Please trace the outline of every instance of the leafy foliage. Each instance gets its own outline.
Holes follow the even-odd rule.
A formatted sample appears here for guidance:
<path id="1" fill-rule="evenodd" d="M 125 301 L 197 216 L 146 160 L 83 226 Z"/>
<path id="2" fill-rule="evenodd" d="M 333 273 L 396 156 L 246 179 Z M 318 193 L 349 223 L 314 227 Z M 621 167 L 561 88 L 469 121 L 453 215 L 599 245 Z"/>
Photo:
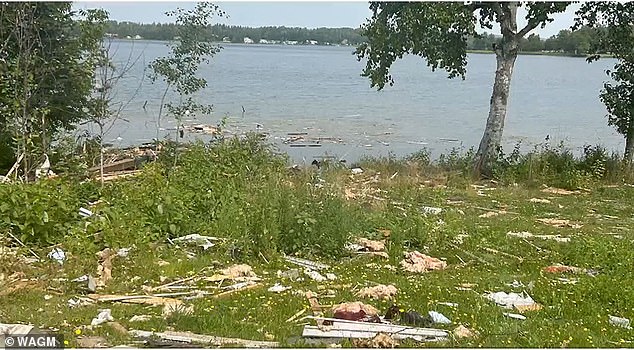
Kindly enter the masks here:
<path id="1" fill-rule="evenodd" d="M 160 122 L 163 107 L 165 106 L 170 114 L 180 123 L 184 116 L 196 112 L 211 113 L 211 106 L 200 104 L 195 101 L 192 95 L 207 86 L 207 80 L 196 75 L 201 63 L 209 63 L 209 58 L 219 52 L 220 48 L 209 41 L 208 32 L 211 26 L 211 20 L 214 15 L 222 17 L 226 15 L 213 3 L 199 2 L 193 10 L 185 10 L 181 8 L 165 13 L 170 17 L 175 17 L 177 40 L 169 44 L 170 51 L 168 56 L 155 59 L 150 65 L 150 77 L 153 83 L 159 79 L 165 82 L 166 88 L 162 101 L 158 118 Z M 164 104 L 164 99 L 168 90 L 172 89 L 181 96 L 179 103 L 168 102 Z"/>
<path id="2" fill-rule="evenodd" d="M 99 27 L 95 26 L 90 12 L 73 12 L 69 2 L 50 3 L 27 2 L 23 3 L 0 3 L 0 42 L 2 46 L 0 53 L 1 68 L 0 75 L 0 130 L 11 135 L 12 141 L 4 146 L 12 148 L 15 157 L 19 153 L 25 153 L 23 169 L 25 176 L 31 169 L 31 163 L 36 161 L 39 155 L 46 153 L 57 133 L 64 130 L 72 129 L 76 123 L 86 119 L 89 114 L 90 97 L 94 68 L 93 61 L 87 58 L 87 54 L 95 48 L 103 34 Z"/>
<path id="3" fill-rule="evenodd" d="M 577 18 L 575 26 L 587 25 L 593 27 L 605 27 L 605 30 L 598 31 L 600 39 L 593 43 L 592 49 L 595 53 L 608 52 L 620 61 L 615 64 L 614 69 L 605 71 L 613 81 L 605 83 L 600 95 L 602 102 L 606 105 L 608 112 L 608 124 L 615 126 L 618 132 L 624 135 L 626 139 L 625 154 L 626 163 L 632 163 L 634 158 L 634 3 L 600 2 L 584 3 L 577 13 Z M 590 62 L 598 59 L 600 55 L 596 54 L 588 59 Z"/>

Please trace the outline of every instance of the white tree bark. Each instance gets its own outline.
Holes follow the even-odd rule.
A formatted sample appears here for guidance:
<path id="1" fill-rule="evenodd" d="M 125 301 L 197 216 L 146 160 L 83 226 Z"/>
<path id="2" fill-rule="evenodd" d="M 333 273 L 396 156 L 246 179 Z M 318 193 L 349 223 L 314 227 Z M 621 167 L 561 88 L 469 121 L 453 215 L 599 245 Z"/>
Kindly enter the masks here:
<path id="1" fill-rule="evenodd" d="M 511 78 L 518 51 L 519 41 L 516 18 L 517 10 L 517 3 L 497 3 L 495 8 L 499 21 L 503 38 L 500 46 L 494 48 L 497 64 L 494 84 L 490 103 L 490 107 L 485 130 L 478 149 L 474 166 L 475 175 L 488 177 L 492 176 L 492 163 L 497 157 L 502 138 L 507 109 Z M 522 29 L 522 35 L 529 31 Z"/>
<path id="2" fill-rule="evenodd" d="M 503 54 L 496 53 L 497 66 L 492 96 L 490 102 L 490 108 L 484 133 L 480 143 L 478 151 L 476 155 L 476 173 L 487 176 L 491 176 L 491 162 L 496 159 L 502 139 L 505 120 L 507 112 L 508 99 L 512 74 L 517 55 L 516 53 L 506 56 Z"/>

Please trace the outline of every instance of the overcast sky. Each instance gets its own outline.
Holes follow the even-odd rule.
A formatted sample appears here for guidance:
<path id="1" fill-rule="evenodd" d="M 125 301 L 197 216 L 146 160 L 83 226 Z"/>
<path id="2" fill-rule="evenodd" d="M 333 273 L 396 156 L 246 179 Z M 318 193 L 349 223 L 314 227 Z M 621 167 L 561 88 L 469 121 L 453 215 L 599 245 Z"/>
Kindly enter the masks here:
<path id="1" fill-rule="evenodd" d="M 358 27 L 370 14 L 367 2 L 317 2 L 300 1 L 296 2 L 214 2 L 230 15 L 228 19 L 219 20 L 218 22 L 228 24 L 254 27 L 265 26 L 293 26 L 313 28 L 318 27 Z M 170 20 L 164 13 L 177 7 L 192 8 L 195 3 L 186 1 L 176 2 L 116 2 L 90 1 L 92 2 L 74 2 L 76 8 L 103 8 L 109 11 L 111 18 L 118 21 L 127 21 L 147 23 L 158 22 L 169 22 Z M 575 11 L 580 5 L 571 5 L 567 12 L 555 16 L 555 21 L 544 28 L 536 31 L 543 38 L 549 37 L 556 34 L 563 29 L 567 29 L 572 25 Z M 520 9 L 519 15 L 523 17 L 527 13 Z M 520 21 L 520 26 L 527 22 Z"/>

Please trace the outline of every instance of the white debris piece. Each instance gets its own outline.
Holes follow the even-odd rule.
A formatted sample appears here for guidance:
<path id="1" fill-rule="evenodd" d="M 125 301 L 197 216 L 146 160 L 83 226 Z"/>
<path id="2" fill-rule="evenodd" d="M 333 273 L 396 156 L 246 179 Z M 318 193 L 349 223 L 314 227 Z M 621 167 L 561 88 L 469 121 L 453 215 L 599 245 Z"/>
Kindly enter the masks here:
<path id="1" fill-rule="evenodd" d="M 215 237 L 205 236 L 198 234 L 192 234 L 184 236 L 173 239 L 174 242 L 183 242 L 192 243 L 198 246 L 203 248 L 205 250 L 214 246 L 215 244 L 211 242 L 219 239 Z"/>
<path id="2" fill-rule="evenodd" d="M 49 258 L 56 261 L 61 265 L 63 265 L 65 258 L 65 253 L 62 249 L 58 248 L 54 248 L 48 255 Z"/>
<path id="3" fill-rule="evenodd" d="M 352 168 L 351 170 L 352 174 L 360 174 L 364 172 L 363 169 L 359 168 Z"/>
<path id="4" fill-rule="evenodd" d="M 127 257 L 131 249 L 132 248 L 121 248 L 117 250 L 117 254 L 119 257 L 123 257 L 123 258 Z"/>
<path id="5" fill-rule="evenodd" d="M 292 288 L 293 287 L 287 286 L 282 286 L 281 284 L 277 283 L 276 284 L 268 289 L 269 292 L 279 293 L 283 292 Z"/>
<path id="6" fill-rule="evenodd" d="M 111 310 L 109 309 L 101 309 L 100 308 L 99 313 L 96 317 L 92 319 L 91 324 L 92 326 L 96 326 L 106 322 L 110 322 L 115 320 L 114 319 L 111 314 Z"/>
<path id="7" fill-rule="evenodd" d="M 609 323 L 613 325 L 628 329 L 632 329 L 629 319 L 615 316 L 609 315 Z"/>
<path id="8" fill-rule="evenodd" d="M 518 314 L 510 313 L 504 313 L 504 316 L 506 316 L 510 318 L 521 320 L 526 320 L 526 317 L 522 315 Z"/>
<path id="9" fill-rule="evenodd" d="M 441 213 L 442 212 L 442 208 L 432 207 L 424 206 L 420 209 L 423 214 L 437 215 Z"/>
<path id="10" fill-rule="evenodd" d="M 93 214 L 93 212 L 88 209 L 81 207 L 79 210 L 79 215 L 86 218 L 92 216 Z"/>
<path id="11" fill-rule="evenodd" d="M 450 324 L 452 323 L 447 317 L 440 313 L 435 311 L 429 311 L 428 313 L 429 315 L 432 319 L 434 323 L 446 324 Z"/>
<path id="12" fill-rule="evenodd" d="M 514 293 L 496 292 L 494 293 L 490 293 L 485 295 L 486 298 L 493 301 L 497 304 L 501 306 L 506 308 L 511 309 L 518 306 L 530 306 L 535 304 L 535 302 L 530 296 L 523 292 L 522 294 Z"/>
<path id="13" fill-rule="evenodd" d="M 318 272 L 313 270 L 307 269 L 304 272 L 307 276 L 314 280 L 318 282 L 322 282 L 327 280 L 327 278 L 322 275 Z"/>

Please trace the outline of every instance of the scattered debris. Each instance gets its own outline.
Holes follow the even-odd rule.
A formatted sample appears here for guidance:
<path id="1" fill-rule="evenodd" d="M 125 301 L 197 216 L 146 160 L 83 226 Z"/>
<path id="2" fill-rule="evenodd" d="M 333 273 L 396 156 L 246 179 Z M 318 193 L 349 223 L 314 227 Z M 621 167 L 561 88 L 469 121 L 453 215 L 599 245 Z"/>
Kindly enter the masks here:
<path id="1" fill-rule="evenodd" d="M 108 347 L 108 345 L 107 341 L 104 337 L 98 336 L 83 336 L 76 338 L 77 345 L 81 348 L 104 348 Z"/>
<path id="2" fill-rule="evenodd" d="M 118 322 L 108 322 L 107 325 L 109 326 L 118 333 L 123 335 L 127 335 L 128 333 L 127 329 L 122 325 Z"/>
<path id="3" fill-rule="evenodd" d="M 576 224 L 571 224 L 569 220 L 565 219 L 539 218 L 541 219 L 537 219 L 538 222 L 556 227 L 562 228 L 564 227 L 568 227 L 576 229 L 580 228 L 584 225 Z"/>
<path id="4" fill-rule="evenodd" d="M 452 307 L 458 307 L 458 304 L 457 303 L 445 302 L 439 302 L 436 304 L 441 305 Z"/>
<path id="5" fill-rule="evenodd" d="M 347 249 L 358 253 L 362 253 L 379 256 L 386 258 L 389 258 L 389 256 L 385 251 L 385 242 L 363 238 L 358 238 L 356 243 L 351 243 L 346 246 Z"/>
<path id="6" fill-rule="evenodd" d="M 433 215 L 437 215 L 441 213 L 442 212 L 442 208 L 432 207 L 424 206 L 420 208 L 420 210 L 421 212 L 426 215 L 428 214 Z"/>
<path id="7" fill-rule="evenodd" d="M 163 317 L 167 317 L 173 314 L 190 315 L 194 313 L 194 309 L 193 305 L 185 305 L 181 303 L 165 303 L 163 307 L 162 313 Z"/>
<path id="8" fill-rule="evenodd" d="M 543 268 L 544 273 L 545 272 L 552 273 L 574 273 L 576 274 L 581 273 L 585 273 L 586 269 L 581 268 L 577 267 L 562 265 L 552 265 Z"/>
<path id="9" fill-rule="evenodd" d="M 268 289 L 269 292 L 280 293 L 287 290 L 291 289 L 293 287 L 287 286 L 282 286 L 281 284 L 277 283 L 276 284 Z"/>
<path id="10" fill-rule="evenodd" d="M 354 321 L 373 322 L 380 322 L 377 309 L 370 305 L 365 304 L 361 302 L 351 302 L 347 303 L 344 303 L 337 305 L 332 308 L 334 314 L 334 318 L 339 319 Z"/>
<path id="11" fill-rule="evenodd" d="M 96 287 L 104 287 L 110 279 L 112 279 L 112 258 L 118 254 L 109 248 L 105 248 L 105 249 L 97 253 L 96 254 L 99 260 L 97 271 Z"/>
<path id="12" fill-rule="evenodd" d="M 149 315 L 136 315 L 132 317 L 131 317 L 129 321 L 130 322 L 146 322 L 152 320 L 153 316 Z"/>
<path id="13" fill-rule="evenodd" d="M 532 203 L 537 203 L 550 204 L 551 202 L 551 201 L 547 199 L 535 198 L 528 199 L 530 200 L 528 201 Z"/>
<path id="14" fill-rule="evenodd" d="M 57 262 L 61 265 L 63 265 L 65 258 L 65 253 L 62 249 L 58 248 L 54 248 L 48 255 L 49 258 L 56 261 Z"/>
<path id="15" fill-rule="evenodd" d="M 330 280 L 336 280 L 337 278 L 337 276 L 333 273 L 327 273 L 326 276 L 327 279 Z"/>
<path id="16" fill-rule="evenodd" d="M 438 270 L 445 269 L 447 266 L 446 262 L 436 258 L 428 256 L 417 251 L 411 252 L 405 252 L 405 259 L 401 261 L 401 265 L 404 270 L 409 272 L 416 273 L 422 273 L 427 272 L 431 270 Z"/>
<path id="17" fill-rule="evenodd" d="M 261 284 L 250 281 L 248 281 L 229 286 L 225 288 L 230 290 L 214 295 L 214 298 L 218 298 L 238 292 L 260 287 L 263 285 Z"/>
<path id="18" fill-rule="evenodd" d="M 23 335 L 28 334 L 33 330 L 34 326 L 29 325 L 17 324 L 8 324 L 0 323 L 0 335 L 2 336 L 19 335 Z"/>
<path id="19" fill-rule="evenodd" d="M 441 313 L 434 311 L 429 311 L 428 313 L 434 323 L 445 324 L 451 324 L 452 322 L 445 316 Z"/>
<path id="20" fill-rule="evenodd" d="M 505 308 L 509 309 L 516 308 L 519 312 L 530 311 L 535 311 L 541 309 L 541 305 L 537 304 L 530 296 L 523 292 L 521 294 L 515 293 L 495 292 L 497 293 L 490 293 L 485 295 L 486 298 L 493 301 L 497 304 Z"/>
<path id="21" fill-rule="evenodd" d="M 358 168 L 353 168 L 351 169 L 351 173 L 354 175 L 358 174 L 362 174 L 364 172 L 362 168 L 360 168 L 356 167 Z"/>
<path id="22" fill-rule="evenodd" d="M 91 294 L 87 296 L 93 300 L 101 302 L 116 302 L 140 304 L 144 304 L 158 306 L 163 306 L 163 311 L 170 310 L 179 310 L 183 302 L 177 299 L 158 296 L 146 295 L 123 296 L 121 295 L 103 295 Z"/>
<path id="23" fill-rule="evenodd" d="M 287 323 L 292 322 L 298 318 L 298 317 L 302 315 L 306 312 L 308 308 L 304 307 L 304 308 L 296 313 L 288 319 L 286 321 Z"/>
<path id="24" fill-rule="evenodd" d="M 90 305 L 94 303 L 94 301 L 88 298 L 78 297 L 77 298 L 73 298 L 69 299 L 67 303 L 69 308 L 72 308 L 82 306 Z"/>
<path id="25" fill-rule="evenodd" d="M 542 188 L 541 192 L 546 193 L 562 195 L 570 195 L 580 193 L 577 191 L 572 191 L 556 188 L 551 187 L 547 187 L 543 189 Z"/>
<path id="26" fill-rule="evenodd" d="M 452 333 L 453 333 L 454 337 L 459 339 L 462 338 L 473 338 L 477 337 L 477 333 L 474 331 L 462 325 L 459 325 L 458 327 L 454 329 Z"/>
<path id="27" fill-rule="evenodd" d="M 132 248 L 121 248 L 117 250 L 117 256 L 124 258 L 128 256 L 131 249 Z"/>
<path id="28" fill-rule="evenodd" d="M 519 281 L 515 280 L 511 283 L 505 284 L 508 286 L 514 288 L 520 288 L 525 287 L 523 283 Z"/>
<path id="29" fill-rule="evenodd" d="M 130 330 L 129 333 L 133 336 L 139 338 L 149 338 L 156 337 L 161 339 L 184 343 L 195 343 L 216 346 L 235 345 L 246 348 L 268 348 L 279 347 L 279 343 L 267 341 L 256 341 L 233 338 L 229 338 L 206 335 L 201 335 L 188 332 L 176 332 L 172 331 L 158 332 L 154 332 L 138 330 Z"/>
<path id="30" fill-rule="evenodd" d="M 621 327 L 629 330 L 632 329 L 629 319 L 615 316 L 609 315 L 609 323 L 615 326 Z"/>
<path id="31" fill-rule="evenodd" d="M 489 218 L 497 216 L 501 214 L 506 214 L 506 211 L 500 210 L 502 211 L 490 211 L 480 215 L 477 217 L 484 218 Z"/>
<path id="32" fill-rule="evenodd" d="M 323 330 L 318 327 L 306 325 L 301 336 L 306 337 L 350 338 L 355 339 L 361 338 L 370 339 L 376 337 L 378 333 L 384 333 L 398 340 L 407 339 L 412 339 L 418 341 L 444 341 L 448 335 L 446 331 L 437 329 L 421 328 L 379 323 L 372 323 L 351 321 L 338 319 L 312 317 L 318 320 L 331 322 L 333 323 Z"/>
<path id="33" fill-rule="evenodd" d="M 277 277 L 279 278 L 283 278 L 293 280 L 298 280 L 300 277 L 300 273 L 301 273 L 299 269 L 290 269 L 288 270 L 283 272 L 278 270 L 277 273 Z"/>
<path id="34" fill-rule="evenodd" d="M 196 124 L 196 125 L 187 126 L 183 129 L 191 132 L 200 133 L 208 135 L 215 135 L 220 133 L 222 131 L 216 126 L 200 124 Z"/>
<path id="35" fill-rule="evenodd" d="M 205 250 L 216 245 L 210 241 L 215 241 L 220 240 L 215 237 L 205 236 L 198 234 L 191 234 L 185 236 L 179 237 L 172 240 L 172 241 L 177 242 L 183 242 L 191 244 L 195 244 L 197 246 L 201 247 Z"/>
<path id="36" fill-rule="evenodd" d="M 96 326 L 106 322 L 114 321 L 114 319 L 111 314 L 111 310 L 109 309 L 101 309 L 97 310 L 99 311 L 98 315 L 94 318 L 92 319 L 91 324 L 92 326 Z"/>
<path id="37" fill-rule="evenodd" d="M 327 280 L 327 278 L 322 275 L 318 272 L 307 268 L 304 271 L 305 274 L 312 279 L 318 282 L 322 282 Z"/>
<path id="38" fill-rule="evenodd" d="M 248 278 L 253 277 L 257 277 L 251 266 L 244 264 L 236 264 L 224 269 L 220 271 L 225 279 L 236 279 L 242 277 L 246 277 Z"/>
<path id="39" fill-rule="evenodd" d="M 287 256 L 285 256 L 284 259 L 289 262 L 306 268 L 314 270 L 318 270 L 330 268 L 330 266 L 316 262 L 311 261 L 309 260 L 303 259 Z"/>
<path id="40" fill-rule="evenodd" d="M 353 339 L 352 343 L 355 348 L 394 348 L 399 346 L 400 342 L 389 335 L 385 333 L 376 333 L 378 334 L 369 340 L 365 339 Z"/>
<path id="41" fill-rule="evenodd" d="M 85 208 L 81 207 L 80 207 L 79 211 L 79 215 L 85 218 L 89 217 L 93 215 L 93 212 Z"/>
<path id="42" fill-rule="evenodd" d="M 509 313 L 503 313 L 503 315 L 508 317 L 511 318 L 521 320 L 525 320 L 528 319 L 524 316 L 519 314 Z"/>
<path id="43" fill-rule="evenodd" d="M 375 299 L 382 299 L 389 300 L 393 298 L 398 292 L 397 288 L 393 285 L 381 285 L 383 284 L 372 287 L 367 287 L 360 290 L 356 295 L 361 298 L 365 298 L 367 297 Z"/>
<path id="44" fill-rule="evenodd" d="M 538 238 L 548 240 L 554 240 L 563 243 L 571 241 L 569 237 L 562 237 L 559 235 L 535 235 L 529 232 L 524 231 L 522 232 L 508 232 L 506 236 L 510 236 L 520 238 Z"/>
<path id="45" fill-rule="evenodd" d="M 372 240 L 364 238 L 358 238 L 358 243 L 366 249 L 366 250 L 376 252 L 384 251 L 385 249 L 385 242 L 381 241 Z"/>

